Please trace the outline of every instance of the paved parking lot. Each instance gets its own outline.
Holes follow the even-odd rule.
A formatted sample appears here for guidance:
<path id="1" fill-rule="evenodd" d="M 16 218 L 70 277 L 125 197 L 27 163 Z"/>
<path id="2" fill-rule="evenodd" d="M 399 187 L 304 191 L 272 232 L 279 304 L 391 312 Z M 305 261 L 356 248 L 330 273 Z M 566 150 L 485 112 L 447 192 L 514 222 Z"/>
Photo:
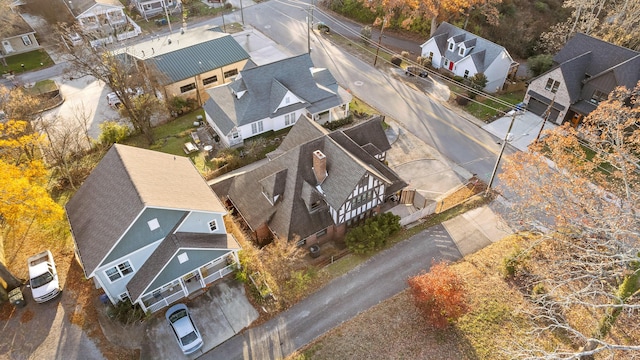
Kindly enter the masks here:
<path id="1" fill-rule="evenodd" d="M 52 78 L 60 87 L 60 91 L 64 99 L 63 104 L 42 114 L 45 121 L 52 121 L 58 118 L 61 123 L 70 124 L 74 126 L 85 124 L 87 125 L 89 136 L 96 139 L 100 133 L 99 124 L 105 121 L 117 121 L 120 117 L 117 111 L 111 108 L 107 103 L 106 95 L 112 91 L 105 84 L 91 77 L 87 76 L 78 79 L 66 80 L 61 76 Z"/>

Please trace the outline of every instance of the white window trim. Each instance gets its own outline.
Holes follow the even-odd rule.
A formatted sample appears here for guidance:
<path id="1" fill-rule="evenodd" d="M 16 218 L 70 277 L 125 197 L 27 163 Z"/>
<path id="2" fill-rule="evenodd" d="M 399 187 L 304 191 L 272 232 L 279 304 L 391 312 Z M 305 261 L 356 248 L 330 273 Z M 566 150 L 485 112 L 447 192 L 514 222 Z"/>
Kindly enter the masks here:
<path id="1" fill-rule="evenodd" d="M 214 232 L 218 230 L 219 229 L 217 224 L 217 220 L 215 219 L 214 219 L 208 222 L 209 231 L 211 232 Z M 215 228 L 216 229 L 212 229 L 212 224 Z"/>
<path id="2" fill-rule="evenodd" d="M 130 297 L 128 293 L 129 292 L 125 292 L 121 294 L 120 293 L 119 298 L 121 301 L 125 301 L 125 297 L 127 299 L 129 299 L 129 301 L 131 301 Z"/>
<path id="3" fill-rule="evenodd" d="M 450 51 L 454 51 L 453 50 L 455 46 L 454 42 L 449 42 L 448 50 L 449 49 Z"/>
<path id="4" fill-rule="evenodd" d="M 103 270 L 103 272 L 107 279 L 110 283 L 113 283 L 118 281 L 126 276 L 134 274 L 136 271 L 134 267 L 133 266 L 131 261 L 128 259 L 118 263 L 115 265 Z M 111 280 L 111 279 L 107 273 L 107 271 L 112 269 L 115 268 L 120 277 L 114 280 Z M 120 265 L 124 264 L 128 262 L 129 266 L 129 267 L 132 271 L 131 273 L 127 274 L 123 274 L 121 270 L 120 269 Z"/>
<path id="5" fill-rule="evenodd" d="M 22 35 L 22 40 L 24 45 L 27 46 L 31 46 L 32 44 L 32 42 L 29 36 L 27 35 L 23 36 Z"/>
<path id="6" fill-rule="evenodd" d="M 464 51 L 466 50 L 462 47 L 460 47 L 459 50 L 458 54 L 461 56 L 464 56 Z"/>

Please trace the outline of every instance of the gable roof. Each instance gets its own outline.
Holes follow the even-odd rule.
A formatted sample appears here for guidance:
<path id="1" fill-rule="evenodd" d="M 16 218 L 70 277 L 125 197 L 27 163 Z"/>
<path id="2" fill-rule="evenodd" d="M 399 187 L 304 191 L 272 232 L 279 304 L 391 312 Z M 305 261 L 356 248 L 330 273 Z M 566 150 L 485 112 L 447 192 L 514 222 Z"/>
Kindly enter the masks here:
<path id="1" fill-rule="evenodd" d="M 97 5 L 103 5 L 107 7 L 125 8 L 118 0 L 72 0 L 64 3 L 68 3 L 68 7 L 73 16 L 77 18 L 91 8 Z"/>
<path id="2" fill-rule="evenodd" d="M 591 59 L 584 73 L 590 76 L 594 76 L 604 71 L 620 64 L 640 54 L 640 53 L 593 37 L 582 33 L 575 34 L 553 58 L 554 63 L 561 64 L 587 52 L 591 52 Z"/>
<path id="3" fill-rule="evenodd" d="M 26 35 L 35 33 L 34 29 L 28 24 L 20 14 L 17 14 L 13 20 L 8 23 L 10 26 L 4 33 L 2 39 L 8 39 L 14 37 Z M 0 22 L 2 22 L 7 26 L 7 22 L 5 18 L 4 20 L 2 14 L 0 14 Z"/>
<path id="4" fill-rule="evenodd" d="M 87 276 L 93 272 L 135 219 L 145 207 L 152 207 L 215 212 L 225 212 L 225 209 L 188 158 L 119 144 L 114 144 L 75 194 L 65 206 L 68 218 L 84 270 Z"/>
<path id="5" fill-rule="evenodd" d="M 227 34 L 226 36 L 204 42 L 151 58 L 149 62 L 155 65 L 161 72 L 165 74 L 174 82 L 182 80 L 250 58 L 248 53 L 237 43 L 233 37 Z"/>
<path id="6" fill-rule="evenodd" d="M 231 234 L 209 234 L 183 233 L 179 232 L 166 237 L 142 266 L 138 270 L 127 284 L 127 289 L 133 302 L 137 301 L 140 296 L 147 292 L 165 284 L 179 276 L 186 274 L 204 265 L 208 262 L 224 254 L 230 249 L 240 249 L 240 247 Z M 200 252 L 204 251 L 221 250 L 218 256 L 207 255 L 198 260 L 193 256 L 189 256 L 190 260 L 182 264 L 176 264 L 169 274 L 163 274 L 162 270 L 172 263 L 172 260 L 177 257 L 179 251 L 189 249 Z M 157 282 L 159 286 L 155 286 Z"/>
<path id="7" fill-rule="evenodd" d="M 387 184 L 387 191 L 391 193 L 401 189 L 407 185 L 393 171 L 365 150 L 346 134 L 347 130 L 339 130 L 329 133 L 320 130 L 312 120 L 302 116 L 296 123 L 281 145 L 286 149 L 261 166 L 249 171 L 213 184 L 212 187 L 219 196 L 227 195 L 253 230 L 267 222 L 272 231 L 291 240 L 296 235 L 305 238 L 332 225 L 333 220 L 326 206 L 314 212 L 309 211 L 310 204 L 320 199 L 335 209 L 339 208 L 346 200 L 365 174 L 371 174 Z M 328 175 L 319 188 L 312 167 L 312 153 L 319 149 L 326 157 Z M 282 188 L 283 195 L 272 205 L 262 192 L 264 184 L 268 184 L 274 174 L 281 174 Z M 384 135 L 380 119 L 374 119 L 358 126 L 359 130 L 373 135 L 376 129 Z M 387 146 L 380 144 L 381 148 L 388 148 L 388 141 Z M 381 136 L 374 135 L 377 140 Z"/>
<path id="8" fill-rule="evenodd" d="M 615 86 L 625 86 L 632 89 L 640 78 L 640 53 L 581 33 L 576 33 L 553 58 L 555 65 L 548 71 L 531 80 L 531 82 L 540 79 L 544 82 L 550 72 L 560 69 L 569 94 L 570 103 L 574 109 L 586 115 L 593 110 L 595 106 L 581 99 L 584 85 L 611 74 L 614 80 L 610 82 L 611 89 L 599 89 L 611 91 Z"/>
<path id="9" fill-rule="evenodd" d="M 442 55 L 447 51 L 446 57 L 451 61 L 456 62 L 470 55 L 478 72 L 484 72 L 502 52 L 510 56 L 504 47 L 446 22 L 442 22 L 438 27 L 432 37 L 421 46 L 424 46 L 429 40 L 433 39 Z M 452 51 L 448 51 L 448 40 L 452 38 L 456 44 L 464 43 L 467 48 L 473 46 L 471 52 L 464 56 L 459 56 L 457 47 Z"/>
<path id="10" fill-rule="evenodd" d="M 338 106 L 346 102 L 344 94 L 339 91 L 339 86 L 328 70 L 315 68 L 308 53 L 300 55 L 256 67 L 243 69 L 232 83 L 206 90 L 210 97 L 204 105 L 205 110 L 212 118 L 223 133 L 228 134 L 234 127 L 246 125 L 262 119 L 275 117 L 301 109 L 306 108 L 313 113 Z M 302 102 L 278 108 L 287 92 L 291 93 L 299 98 Z M 235 95 L 247 91 L 239 98 Z"/>

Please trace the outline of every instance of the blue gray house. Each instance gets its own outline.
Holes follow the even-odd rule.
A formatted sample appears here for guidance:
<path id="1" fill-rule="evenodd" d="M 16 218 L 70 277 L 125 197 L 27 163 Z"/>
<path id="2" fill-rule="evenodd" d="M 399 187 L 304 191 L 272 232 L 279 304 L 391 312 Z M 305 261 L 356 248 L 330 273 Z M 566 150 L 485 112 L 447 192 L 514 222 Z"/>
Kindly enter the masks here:
<path id="1" fill-rule="evenodd" d="M 240 247 L 232 235 L 227 233 L 224 222 L 225 209 L 188 158 L 122 145 L 114 144 L 66 206 L 66 211 L 75 244 L 76 256 L 84 271 L 86 278 L 93 279 L 97 288 L 102 288 L 113 304 L 127 299 L 139 304 L 144 310 L 154 312 L 178 300 L 196 292 L 231 272 L 238 261 L 237 253 Z"/>

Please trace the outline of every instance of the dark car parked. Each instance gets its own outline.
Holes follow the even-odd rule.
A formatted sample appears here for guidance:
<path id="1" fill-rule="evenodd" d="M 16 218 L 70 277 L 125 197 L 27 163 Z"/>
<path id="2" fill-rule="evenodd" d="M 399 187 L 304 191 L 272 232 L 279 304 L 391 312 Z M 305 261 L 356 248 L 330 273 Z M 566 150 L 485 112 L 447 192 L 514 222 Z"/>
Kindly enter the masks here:
<path id="1" fill-rule="evenodd" d="M 405 74 L 409 76 L 414 76 L 416 75 L 421 77 L 424 78 L 428 77 L 428 75 L 427 71 L 419 67 L 415 66 L 408 66 L 405 70 Z"/>

